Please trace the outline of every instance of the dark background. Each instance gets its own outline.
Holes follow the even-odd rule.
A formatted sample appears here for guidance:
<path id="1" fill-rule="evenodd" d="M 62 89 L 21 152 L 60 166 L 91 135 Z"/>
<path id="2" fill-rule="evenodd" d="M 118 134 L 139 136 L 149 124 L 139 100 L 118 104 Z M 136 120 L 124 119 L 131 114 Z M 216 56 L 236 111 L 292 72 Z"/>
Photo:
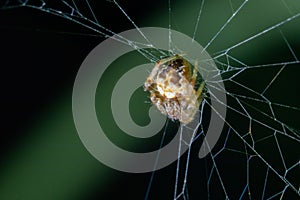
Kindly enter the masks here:
<path id="1" fill-rule="evenodd" d="M 149 180 L 149 174 L 133 175 L 113 170 L 103 165 L 92 157 L 86 150 L 79 140 L 71 118 L 72 87 L 78 70 L 84 59 L 92 49 L 106 38 L 87 35 L 95 33 L 65 19 L 27 7 L 23 7 L 0 11 L 1 85 L 1 138 L 0 142 L 1 160 L 1 179 L 6 180 L 0 187 L 0 199 L 117 199 L 121 196 L 123 198 L 140 199 L 144 198 Z M 100 19 L 106 19 L 100 23 L 117 33 L 133 27 L 123 15 L 113 4 L 107 3 L 92 4 L 96 12 L 100 13 Z M 126 2 L 122 7 L 136 22 L 146 14 L 142 7 L 147 6 L 148 10 L 155 9 L 158 4 L 149 1 L 138 4 L 133 2 Z M 73 154 L 66 154 L 73 159 L 84 157 L 83 161 L 75 162 L 69 161 L 69 165 L 64 165 L 69 159 L 58 155 L 65 151 L 70 152 L 73 148 L 80 149 Z M 61 134 L 66 136 L 66 140 L 54 141 L 47 141 L 47 139 L 36 141 L 36 137 L 41 136 L 45 138 L 55 134 Z M 33 152 L 42 150 L 41 156 L 47 156 L 50 152 L 50 157 L 43 159 L 39 157 L 31 159 L 30 146 L 34 146 Z M 59 152 L 51 154 L 51 148 L 46 149 L 49 143 Z M 81 181 L 79 177 L 84 177 L 87 172 L 88 182 Z M 51 129 L 56 126 L 62 127 L 58 133 Z M 79 172 L 77 168 L 81 166 L 83 162 L 84 171 Z M 66 189 L 61 188 L 61 184 L 72 185 Z M 46 126 L 41 130 L 35 130 L 40 126 Z M 51 122 L 55 120 L 62 121 L 58 124 Z M 35 148 L 38 143 L 42 148 Z M 50 4 L 56 8 L 60 5 Z M 50 133 L 46 133 L 47 128 Z M 84 170 L 94 170 L 89 172 Z M 64 116 L 68 117 L 67 121 Z"/>
<path id="2" fill-rule="evenodd" d="M 3 120 L 2 126 L 3 130 L 9 130 L 10 132 L 5 139 L 1 140 L 1 148 L 7 148 L 19 138 L 26 137 L 22 131 L 25 127 L 42 113 L 48 111 L 47 107 L 54 101 L 66 95 L 71 96 L 73 84 L 78 70 L 84 59 L 92 49 L 105 39 L 95 33 L 65 19 L 27 7 L 5 10 L 1 10 L 0 15 L 1 52 L 2 70 L 1 83 L 2 93 L 1 93 Z M 115 7 L 112 3 L 102 4 L 93 4 L 96 13 L 101 13 L 100 19 L 105 19 L 104 24 L 116 33 L 126 30 L 132 26 Z M 156 8 L 156 4 L 152 2 L 146 1 L 143 5 L 131 2 L 127 2 L 122 6 L 131 17 L 137 19 L 142 18 L 145 13 L 141 7 L 147 6 L 150 10 Z M 59 5 L 52 4 L 56 9 Z M 122 23 L 120 23 L 120 18 L 122 18 Z M 87 35 L 92 33 L 94 36 Z"/>

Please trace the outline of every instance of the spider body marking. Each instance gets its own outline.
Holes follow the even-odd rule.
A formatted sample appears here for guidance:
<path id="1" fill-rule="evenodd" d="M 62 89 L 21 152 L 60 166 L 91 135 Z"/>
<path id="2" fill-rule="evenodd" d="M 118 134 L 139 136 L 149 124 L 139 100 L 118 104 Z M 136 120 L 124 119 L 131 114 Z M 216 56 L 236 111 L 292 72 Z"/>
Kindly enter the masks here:
<path id="1" fill-rule="evenodd" d="M 196 91 L 195 86 L 197 76 L 196 63 L 192 74 L 191 71 L 191 66 L 187 60 L 182 57 L 178 55 L 173 56 L 159 60 L 155 65 L 149 76 L 144 84 L 144 90 L 150 92 L 150 97 L 151 101 L 157 108 L 162 114 L 167 115 L 170 119 L 174 120 L 178 120 L 182 123 L 187 124 L 192 121 L 196 113 L 199 109 L 200 104 L 203 98 L 202 92 L 205 84 L 202 82 Z"/>

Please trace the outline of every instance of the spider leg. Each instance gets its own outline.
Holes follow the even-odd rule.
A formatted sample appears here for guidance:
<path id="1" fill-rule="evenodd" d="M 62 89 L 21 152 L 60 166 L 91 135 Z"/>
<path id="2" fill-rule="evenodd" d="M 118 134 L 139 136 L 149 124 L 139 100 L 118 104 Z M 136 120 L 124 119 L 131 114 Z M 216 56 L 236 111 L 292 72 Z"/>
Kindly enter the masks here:
<path id="1" fill-rule="evenodd" d="M 202 81 L 199 87 L 196 92 L 196 96 L 198 100 L 199 103 L 201 103 L 203 99 L 202 91 L 203 91 L 205 84 L 205 83 L 206 82 Z M 193 73 L 192 78 L 191 76 L 191 81 L 190 83 L 194 86 L 195 86 L 197 78 L 197 72 L 198 66 L 198 62 L 196 61 L 194 66 Z"/>
<path id="2" fill-rule="evenodd" d="M 197 78 L 197 68 L 198 64 L 196 60 L 194 67 L 193 72 L 190 83 L 191 83 L 192 86 L 195 86 Z"/>
<path id="3" fill-rule="evenodd" d="M 160 59 L 159 62 L 158 60 L 156 64 L 159 65 L 166 63 L 174 59 L 175 58 L 179 57 L 180 56 L 176 54 L 176 55 L 171 56 L 166 58 Z"/>
<path id="4" fill-rule="evenodd" d="M 203 97 L 202 96 L 202 92 L 204 88 L 205 84 L 205 83 L 206 82 L 202 81 L 199 87 L 196 92 L 196 95 L 200 103 L 202 101 Z"/>

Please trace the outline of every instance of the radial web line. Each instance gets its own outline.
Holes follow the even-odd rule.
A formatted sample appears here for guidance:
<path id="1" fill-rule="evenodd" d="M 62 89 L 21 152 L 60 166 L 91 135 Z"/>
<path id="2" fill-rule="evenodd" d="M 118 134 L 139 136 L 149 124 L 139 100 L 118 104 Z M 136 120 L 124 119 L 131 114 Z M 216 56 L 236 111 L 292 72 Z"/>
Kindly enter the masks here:
<path id="1" fill-rule="evenodd" d="M 237 47 L 254 39 L 255 39 L 255 38 L 267 33 L 272 30 L 279 27 L 288 22 L 300 16 L 300 13 L 297 14 L 282 21 L 262 31 L 242 41 L 230 47 L 225 50 L 222 50 L 226 53 L 227 53 L 231 50 Z"/>
<path id="2" fill-rule="evenodd" d="M 204 5 L 205 0 L 201 0 L 201 4 L 198 14 L 196 21 L 196 22 L 193 35 L 192 40 L 193 43 L 194 41 L 194 40 L 196 36 L 197 30 L 198 32 L 198 27 L 200 20 L 200 19 Z"/>
<path id="3" fill-rule="evenodd" d="M 204 52 L 212 43 L 219 35 L 224 29 L 231 21 L 238 13 L 244 6 L 248 1 L 249 0 L 245 0 L 240 6 L 231 16 L 224 24 L 219 30 L 207 44 L 203 49 L 202 52 Z"/>

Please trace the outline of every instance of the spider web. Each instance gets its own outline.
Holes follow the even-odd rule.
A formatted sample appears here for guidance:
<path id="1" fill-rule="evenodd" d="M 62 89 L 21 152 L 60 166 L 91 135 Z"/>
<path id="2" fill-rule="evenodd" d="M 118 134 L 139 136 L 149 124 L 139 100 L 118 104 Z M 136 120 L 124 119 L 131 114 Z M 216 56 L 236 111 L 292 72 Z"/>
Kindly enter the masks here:
<path id="1" fill-rule="evenodd" d="M 300 198 L 299 165 L 299 145 L 300 141 L 299 128 L 299 89 L 296 75 L 299 70 L 299 41 L 300 7 L 299 2 L 291 0 L 260 1 L 256 0 L 229 0 L 217 2 L 201 0 L 176 3 L 170 0 L 158 3 L 165 6 L 165 11 L 160 14 L 160 21 L 151 22 L 147 21 L 142 26 L 159 26 L 177 30 L 185 33 L 201 44 L 210 54 L 218 67 L 217 74 L 222 76 L 226 88 L 218 87 L 218 80 L 211 79 L 205 83 L 214 89 L 209 91 L 200 108 L 201 117 L 191 141 L 180 140 L 180 145 L 188 145 L 189 149 L 183 157 L 178 156 L 177 164 L 172 168 L 174 176 L 172 192 L 172 199 L 296 199 Z M 139 27 L 124 8 L 125 2 L 117 1 L 106 1 L 99 3 L 111 6 L 128 21 L 132 28 L 137 28 L 146 43 L 137 43 L 119 35 L 103 19 L 97 15 L 97 3 L 88 0 L 84 1 L 12 1 L 8 0 L 2 8 L 9 9 L 24 7 L 28 7 L 64 18 L 82 26 L 90 32 L 74 33 L 86 36 L 101 36 L 105 38 L 113 36 L 116 41 L 129 45 L 150 61 L 155 62 L 161 58 L 145 48 L 155 48 L 154 44 L 140 31 Z M 226 123 L 221 138 L 213 149 L 207 148 L 209 153 L 204 159 L 199 159 L 197 154 L 201 143 L 208 143 L 205 139 L 206 119 L 210 112 L 217 112 L 211 105 L 211 96 L 215 97 L 216 103 L 227 106 L 227 116 L 218 115 Z M 145 194 L 145 199 L 171 198 L 159 193 L 160 181 L 169 185 L 166 174 L 158 172 L 152 172 Z M 169 40 L 170 52 L 177 52 L 176 43 L 169 34 Z M 218 100 L 217 93 L 226 93 L 228 100 L 227 104 Z M 167 56 L 164 52 L 158 50 L 161 56 Z"/>

